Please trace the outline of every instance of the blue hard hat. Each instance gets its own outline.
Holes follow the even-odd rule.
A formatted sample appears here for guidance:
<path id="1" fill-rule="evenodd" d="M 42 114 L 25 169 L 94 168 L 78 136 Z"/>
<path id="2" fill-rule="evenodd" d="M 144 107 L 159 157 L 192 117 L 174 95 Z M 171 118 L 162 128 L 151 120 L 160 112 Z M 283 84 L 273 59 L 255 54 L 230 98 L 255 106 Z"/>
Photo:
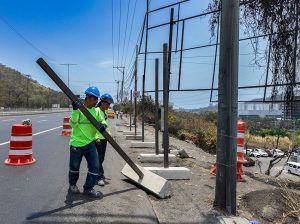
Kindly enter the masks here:
<path id="1" fill-rule="evenodd" d="M 109 103 L 110 104 L 114 103 L 113 98 L 110 94 L 106 93 L 105 93 L 101 96 L 100 100 L 103 101 L 105 101 Z"/>
<path id="2" fill-rule="evenodd" d="M 85 92 L 86 95 L 92 95 L 98 98 L 100 98 L 100 92 L 98 88 L 94 86 L 91 86 L 87 88 Z"/>

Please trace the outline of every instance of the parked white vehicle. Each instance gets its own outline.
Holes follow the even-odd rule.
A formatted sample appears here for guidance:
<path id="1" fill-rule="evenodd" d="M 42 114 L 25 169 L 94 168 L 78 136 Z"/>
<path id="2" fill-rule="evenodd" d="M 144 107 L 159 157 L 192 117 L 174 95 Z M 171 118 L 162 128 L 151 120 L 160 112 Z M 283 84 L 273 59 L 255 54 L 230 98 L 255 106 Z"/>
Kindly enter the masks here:
<path id="1" fill-rule="evenodd" d="M 257 157 L 268 157 L 268 155 L 264 150 L 260 149 L 255 149 L 250 153 L 250 157 L 252 154 L 252 156 Z"/>
<path id="2" fill-rule="evenodd" d="M 252 151 L 252 149 L 246 149 L 248 150 L 244 149 L 243 151 L 245 155 L 250 155 Z"/>
<path id="3" fill-rule="evenodd" d="M 286 168 L 288 172 L 288 173 L 293 174 L 300 176 L 300 163 L 294 162 L 288 162 L 286 166 Z"/>
<path id="4" fill-rule="evenodd" d="M 273 154 L 274 157 L 283 156 L 284 154 L 284 152 L 279 149 L 274 149 Z"/>
<path id="5" fill-rule="evenodd" d="M 262 156 L 261 155 L 257 150 L 258 149 L 254 149 L 249 153 L 249 157 L 250 156 L 258 158 Z"/>
<path id="6" fill-rule="evenodd" d="M 268 154 L 265 150 L 261 149 L 255 149 L 260 153 L 261 157 L 268 157 Z"/>

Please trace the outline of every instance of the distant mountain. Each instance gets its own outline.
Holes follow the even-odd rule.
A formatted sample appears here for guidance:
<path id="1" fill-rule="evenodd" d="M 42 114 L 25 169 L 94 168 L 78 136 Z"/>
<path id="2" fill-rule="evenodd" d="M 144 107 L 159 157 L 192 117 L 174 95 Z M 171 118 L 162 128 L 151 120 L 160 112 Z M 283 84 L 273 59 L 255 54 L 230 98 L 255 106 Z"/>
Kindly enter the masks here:
<path id="1" fill-rule="evenodd" d="M 217 112 L 218 106 L 219 105 L 215 104 L 210 103 L 209 106 L 200 108 L 198 109 L 188 109 L 182 108 L 176 109 L 176 111 L 189 112 L 200 114 L 207 112 Z"/>
<path id="2" fill-rule="evenodd" d="M 29 108 L 50 108 L 52 104 L 60 104 L 61 107 L 67 107 L 68 101 L 65 95 L 61 92 L 53 90 L 40 84 L 36 81 L 14 69 L 7 67 L 4 65 L 0 64 L 0 107 L 11 108 L 25 108 L 27 105 L 27 97 L 28 99 L 28 104 Z"/>

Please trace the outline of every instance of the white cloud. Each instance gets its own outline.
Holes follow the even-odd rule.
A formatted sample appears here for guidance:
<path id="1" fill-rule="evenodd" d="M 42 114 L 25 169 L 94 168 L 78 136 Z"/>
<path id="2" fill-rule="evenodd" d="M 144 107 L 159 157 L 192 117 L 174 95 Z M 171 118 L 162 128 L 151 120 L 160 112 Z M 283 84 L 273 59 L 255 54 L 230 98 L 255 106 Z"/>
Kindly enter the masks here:
<path id="1" fill-rule="evenodd" d="M 112 67 L 113 64 L 112 60 L 105 60 L 101 61 L 97 63 L 96 64 L 97 67 L 103 68 L 107 68 Z"/>

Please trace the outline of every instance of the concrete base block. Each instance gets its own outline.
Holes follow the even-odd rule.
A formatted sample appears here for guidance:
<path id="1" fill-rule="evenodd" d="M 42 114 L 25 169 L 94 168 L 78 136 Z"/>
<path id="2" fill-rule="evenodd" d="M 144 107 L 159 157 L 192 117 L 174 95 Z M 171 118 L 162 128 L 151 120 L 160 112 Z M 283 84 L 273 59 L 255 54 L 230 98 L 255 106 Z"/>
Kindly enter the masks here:
<path id="1" fill-rule="evenodd" d="M 164 159 L 164 158 L 163 154 L 157 154 L 159 155 L 153 154 L 140 154 L 140 161 L 143 162 L 158 163 L 162 163 Z M 169 154 L 169 162 L 175 162 L 176 160 L 176 156 L 172 154 Z"/>
<path id="2" fill-rule="evenodd" d="M 161 198 L 165 198 L 171 195 L 171 184 L 165 179 L 137 165 L 139 169 L 143 172 L 144 176 L 141 180 L 139 177 L 134 171 L 127 163 L 122 170 L 122 174 L 132 181 L 148 191 Z"/>
<path id="3" fill-rule="evenodd" d="M 126 135 L 135 135 L 135 131 L 123 131 L 123 134 Z M 141 135 L 141 132 L 137 131 L 137 133 L 136 131 L 137 135 Z"/>
<path id="4" fill-rule="evenodd" d="M 123 126 L 126 125 L 122 122 L 118 122 L 117 120 L 116 125 L 117 126 Z"/>
<path id="5" fill-rule="evenodd" d="M 178 150 L 170 150 L 170 152 L 168 153 L 175 155 L 179 154 L 178 153 Z M 164 154 L 164 150 L 163 149 L 159 149 L 159 153 L 162 154 Z"/>
<path id="6" fill-rule="evenodd" d="M 155 142 L 144 142 L 132 141 L 131 144 L 131 146 L 129 147 L 134 148 L 155 148 Z"/>
<path id="7" fill-rule="evenodd" d="M 237 224 L 235 223 L 242 224 L 248 224 L 249 222 L 248 220 L 242 217 L 232 217 L 220 216 L 222 217 L 218 217 L 219 223 L 222 224 Z"/>
<path id="8" fill-rule="evenodd" d="M 144 167 L 145 169 L 154 173 L 168 180 L 187 180 L 191 178 L 191 172 L 188 168 L 182 167 L 171 167 L 167 168 L 161 167 Z"/>
<path id="9" fill-rule="evenodd" d="M 127 123 L 126 127 L 130 127 L 129 123 L 128 125 Z M 135 127 L 135 125 L 131 125 L 131 127 Z"/>
<path id="10" fill-rule="evenodd" d="M 127 135 L 125 136 L 126 140 L 142 140 L 142 135 Z"/>

